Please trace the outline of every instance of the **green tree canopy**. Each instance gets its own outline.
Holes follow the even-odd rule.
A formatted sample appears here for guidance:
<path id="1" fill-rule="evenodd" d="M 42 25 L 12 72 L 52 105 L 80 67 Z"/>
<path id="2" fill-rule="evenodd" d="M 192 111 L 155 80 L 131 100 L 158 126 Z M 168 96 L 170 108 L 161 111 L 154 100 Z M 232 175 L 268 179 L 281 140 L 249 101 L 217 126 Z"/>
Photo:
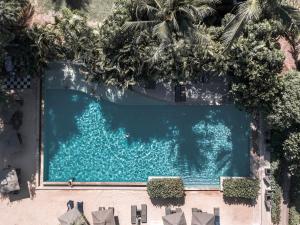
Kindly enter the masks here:
<path id="1" fill-rule="evenodd" d="M 231 69 L 231 86 L 230 93 L 235 103 L 250 111 L 260 108 L 260 109 L 269 110 L 274 101 L 280 96 L 282 86 L 278 75 L 281 71 L 284 58 L 282 53 L 276 43 L 275 37 L 279 34 L 283 32 L 280 23 L 272 20 L 265 20 L 259 23 L 251 23 L 245 27 L 244 35 L 239 38 L 228 53 L 229 57 L 228 62 Z"/>
<path id="2" fill-rule="evenodd" d="M 296 127 L 300 127 L 300 72 L 295 71 L 291 71 L 284 75 L 283 80 L 283 84 L 284 88 L 281 94 L 282 95 L 278 102 L 272 106 L 272 110 L 268 116 L 268 120 L 271 126 L 275 129 L 283 131 L 288 129 L 292 129 Z"/>
<path id="3" fill-rule="evenodd" d="M 237 6 L 236 13 L 235 17 L 231 20 L 230 20 L 225 29 L 225 31 L 222 37 L 224 44 L 228 47 L 232 45 L 242 33 L 242 32 L 246 25 L 252 22 L 257 22 L 263 19 L 276 19 L 281 21 L 285 26 L 287 30 L 294 26 L 300 28 L 300 11 L 296 8 L 290 5 L 289 1 L 275 0 L 248 0 L 241 3 Z"/>
<path id="4" fill-rule="evenodd" d="M 289 165 L 289 169 L 292 174 L 299 173 L 300 165 L 300 132 L 293 132 L 295 133 L 290 133 L 287 139 L 284 141 L 283 146 L 283 150 L 285 158 L 287 161 Z"/>

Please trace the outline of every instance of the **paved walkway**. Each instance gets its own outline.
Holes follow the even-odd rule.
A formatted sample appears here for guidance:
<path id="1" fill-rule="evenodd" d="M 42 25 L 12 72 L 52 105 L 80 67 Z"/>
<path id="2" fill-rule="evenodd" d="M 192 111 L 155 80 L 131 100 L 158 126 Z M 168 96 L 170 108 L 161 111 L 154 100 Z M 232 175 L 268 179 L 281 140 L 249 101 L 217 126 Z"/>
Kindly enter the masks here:
<path id="1" fill-rule="evenodd" d="M 272 225 L 271 218 L 271 211 L 267 211 L 265 206 L 264 197 L 265 191 L 270 188 L 264 183 L 263 178 L 265 175 L 265 168 L 270 168 L 270 154 L 267 150 L 266 152 L 265 139 L 265 125 L 263 121 L 262 115 L 260 113 L 258 122 L 257 126 L 258 138 L 258 143 L 257 143 L 260 154 L 259 159 L 259 167 L 257 173 L 257 175 L 260 180 L 260 194 L 258 198 L 257 203 L 255 206 L 255 208 L 253 216 L 253 221 L 254 221 L 253 225 Z"/>
<path id="2" fill-rule="evenodd" d="M 148 225 L 162 225 L 161 217 L 164 215 L 164 207 L 152 205 L 146 191 L 96 190 L 89 191 L 85 190 L 80 191 L 74 190 L 70 191 L 62 190 L 58 191 L 38 190 L 33 201 L 28 198 L 11 202 L 7 199 L 0 200 L 0 218 L 5 218 L 5 225 L 58 225 L 57 217 L 64 213 L 67 209 L 66 204 L 68 200 L 83 201 L 85 214 L 88 220 L 92 223 L 91 212 L 96 210 L 100 206 L 110 207 L 109 206 L 115 207 L 115 213 L 119 218 L 120 225 L 130 225 L 130 206 L 134 204 L 139 206 L 144 203 L 148 205 Z M 220 207 L 220 216 L 222 225 L 252 225 L 252 216 L 253 207 L 249 207 L 242 205 L 225 205 L 222 199 L 222 195 L 220 192 L 208 191 L 197 191 L 193 192 L 187 192 L 185 204 L 181 207 L 186 216 L 188 224 L 190 224 L 191 218 L 191 208 L 196 207 L 213 214 L 213 207 Z"/>

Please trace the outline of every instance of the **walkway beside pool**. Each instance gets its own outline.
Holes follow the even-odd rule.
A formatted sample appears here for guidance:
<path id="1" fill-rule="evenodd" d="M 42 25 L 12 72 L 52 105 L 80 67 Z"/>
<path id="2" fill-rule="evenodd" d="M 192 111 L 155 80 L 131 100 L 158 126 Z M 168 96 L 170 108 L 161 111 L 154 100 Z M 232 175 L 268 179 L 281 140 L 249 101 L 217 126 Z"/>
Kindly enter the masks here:
<path id="1" fill-rule="evenodd" d="M 164 214 L 165 207 L 156 206 L 152 204 L 145 191 L 115 190 L 74 190 L 70 191 L 64 190 L 38 190 L 33 201 L 28 198 L 13 202 L 6 199 L 0 200 L 0 218 L 5 218 L 5 224 L 10 225 L 59 225 L 57 217 L 63 214 L 67 209 L 66 204 L 68 200 L 80 201 L 84 201 L 84 211 L 88 221 L 92 223 L 91 212 L 97 210 L 99 206 L 111 207 L 115 207 L 115 215 L 118 216 L 120 225 L 130 225 L 130 206 L 135 204 L 139 207 L 145 203 L 148 207 L 148 225 L 162 225 L 162 220 L 161 218 Z M 252 225 L 254 209 L 255 208 L 241 205 L 228 205 L 224 204 L 221 192 L 215 192 L 211 191 L 205 192 L 188 192 L 185 200 L 185 204 L 181 207 L 185 214 L 189 225 L 191 221 L 191 207 L 197 207 L 209 213 L 213 213 L 213 207 L 220 207 L 221 225 Z"/>

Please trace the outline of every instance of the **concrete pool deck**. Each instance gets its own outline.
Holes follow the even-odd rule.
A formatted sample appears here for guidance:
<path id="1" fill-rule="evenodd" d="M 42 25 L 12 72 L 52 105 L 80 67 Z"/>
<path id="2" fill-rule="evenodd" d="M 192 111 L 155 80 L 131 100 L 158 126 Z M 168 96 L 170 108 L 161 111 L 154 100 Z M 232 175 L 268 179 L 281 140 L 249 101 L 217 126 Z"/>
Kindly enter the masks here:
<path id="1" fill-rule="evenodd" d="M 147 204 L 148 210 L 148 225 L 163 225 L 161 218 L 164 214 L 165 207 L 157 206 L 153 205 L 145 191 L 115 190 L 52 190 L 38 190 L 33 200 L 27 198 L 19 201 L 11 202 L 7 199 L 0 199 L 0 218 L 4 219 L 6 225 L 59 225 L 57 217 L 63 214 L 67 209 L 66 204 L 68 200 L 80 201 L 84 201 L 84 212 L 89 222 L 92 222 L 91 212 L 97 210 L 99 206 L 110 207 L 115 207 L 115 216 L 118 216 L 120 225 L 126 225 L 130 224 L 130 205 L 136 205 Z M 184 205 L 180 206 L 186 215 L 187 223 L 190 224 L 191 220 L 191 207 L 197 207 L 209 213 L 213 213 L 213 208 L 219 206 L 220 210 L 221 225 L 252 225 L 255 214 L 254 208 L 242 205 L 226 205 L 222 200 L 223 198 L 221 193 L 212 191 L 206 192 L 187 192 Z"/>

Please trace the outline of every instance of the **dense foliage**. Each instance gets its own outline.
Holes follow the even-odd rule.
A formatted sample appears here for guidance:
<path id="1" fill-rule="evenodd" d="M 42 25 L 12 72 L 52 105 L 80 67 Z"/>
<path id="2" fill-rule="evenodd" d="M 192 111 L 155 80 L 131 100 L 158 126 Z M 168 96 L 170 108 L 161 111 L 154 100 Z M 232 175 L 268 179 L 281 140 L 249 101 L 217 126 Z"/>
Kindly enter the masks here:
<path id="1" fill-rule="evenodd" d="M 299 165 L 300 159 L 300 132 L 296 132 L 298 133 L 290 133 L 287 139 L 284 141 L 283 146 L 283 152 L 287 162 L 288 162 L 289 166 L 289 169 L 292 174 L 294 174 L 298 171 L 299 173 L 300 169 L 300 163 Z"/>
<path id="2" fill-rule="evenodd" d="M 300 72 L 292 71 L 286 74 L 285 74 L 283 79 L 284 89 L 282 92 L 282 96 L 276 104 L 272 107 L 273 109 L 268 117 L 270 123 L 273 129 L 277 129 L 283 131 L 287 129 L 292 129 L 296 127 L 300 127 Z"/>
<path id="3" fill-rule="evenodd" d="M 282 189 L 279 184 L 278 177 L 280 177 L 280 163 L 278 159 L 277 161 L 273 161 L 271 164 L 271 190 L 273 191 L 271 201 L 271 213 L 272 223 L 276 225 L 280 223 L 281 210 L 282 190 Z"/>
<path id="4" fill-rule="evenodd" d="M 241 34 L 245 25 L 252 22 L 257 22 L 263 19 L 275 19 L 281 21 L 287 30 L 290 30 L 294 28 L 299 29 L 300 25 L 300 12 L 294 6 L 294 4 L 291 4 L 292 0 L 288 0 L 284 1 L 280 0 L 247 0 L 237 5 L 236 13 L 232 20 L 229 21 L 222 36 L 224 43 L 229 48 L 232 44 Z"/>
<path id="5" fill-rule="evenodd" d="M 299 225 L 300 221 L 300 214 L 297 210 L 295 206 L 292 206 L 289 211 L 289 225 Z"/>
<path id="6" fill-rule="evenodd" d="M 290 207 L 291 205 L 290 211 L 289 224 L 292 225 L 300 224 L 300 173 L 296 174 L 297 175 L 292 176 L 291 182 L 290 199 Z"/>
<path id="7" fill-rule="evenodd" d="M 256 200 L 258 196 L 260 188 L 259 181 L 260 180 L 248 178 L 238 178 L 236 179 L 225 179 L 223 182 L 223 194 L 225 198 L 241 199 L 252 200 Z"/>
<path id="8" fill-rule="evenodd" d="M 156 198 L 164 199 L 183 198 L 184 196 L 184 187 L 183 182 L 181 179 L 177 178 L 154 178 L 156 179 L 151 179 L 147 184 L 147 191 L 150 197 L 151 198 L 155 199 Z"/>
<path id="9" fill-rule="evenodd" d="M 17 34 L 25 27 L 28 20 L 33 14 L 34 10 L 32 6 L 28 0 L 5 0 L 0 2 L 0 57 L 0 65 L 3 65 L 4 59 L 5 49 L 14 39 Z M 2 66 L 0 66 L 0 74 L 1 72 Z"/>
<path id="10" fill-rule="evenodd" d="M 230 56 L 229 62 L 232 71 L 231 75 L 232 79 L 232 83 L 230 92 L 233 98 L 234 102 L 250 111 L 260 108 L 261 109 L 269 110 L 271 106 L 279 97 L 282 89 L 282 85 L 278 75 L 281 71 L 284 59 L 283 55 L 276 44 L 275 40 L 283 31 L 280 23 L 272 20 L 265 20 L 259 23 L 252 23 L 246 26 L 244 35 L 238 39 L 229 52 Z"/>
<path id="11" fill-rule="evenodd" d="M 142 1 L 138 4 L 131 5 L 127 2 L 118 0 L 116 4 L 112 16 L 108 17 L 100 28 L 101 47 L 103 51 L 103 60 L 98 64 L 102 73 L 98 73 L 95 77 L 96 80 L 103 81 L 112 84 L 127 86 L 141 81 L 158 80 L 171 81 L 169 80 L 183 81 L 199 79 L 200 74 L 211 72 L 216 72 L 220 73 L 224 72 L 223 56 L 221 53 L 221 45 L 212 41 L 208 29 L 204 26 L 195 24 L 210 13 L 204 13 L 203 6 L 197 8 L 198 11 L 189 4 L 184 8 L 181 7 L 183 1 L 174 1 L 174 5 L 169 8 L 171 6 L 164 4 L 160 6 L 153 1 L 149 1 L 148 4 Z M 164 16 L 165 19 L 159 19 L 161 13 L 170 13 L 170 18 Z M 191 13 L 181 15 L 178 11 L 182 12 L 185 11 Z M 173 24 L 178 24 L 178 28 L 171 25 L 171 20 Z M 155 23 L 153 19 L 158 17 Z M 171 16 L 178 13 L 178 16 Z"/>

